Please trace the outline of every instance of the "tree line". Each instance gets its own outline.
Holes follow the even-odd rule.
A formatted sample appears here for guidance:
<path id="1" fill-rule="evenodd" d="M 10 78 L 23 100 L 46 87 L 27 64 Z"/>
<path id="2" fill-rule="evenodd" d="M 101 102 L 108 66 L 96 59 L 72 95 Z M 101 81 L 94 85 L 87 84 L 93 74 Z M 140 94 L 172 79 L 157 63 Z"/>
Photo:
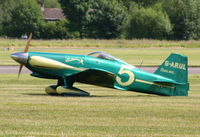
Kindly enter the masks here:
<path id="1" fill-rule="evenodd" d="M 150 39 L 160 39 L 181 40 L 200 39 L 200 0 L 17 0 L 0 0 L 0 36 L 16 37 L 20 37 L 21 35 L 33 33 L 35 38 L 51 39 L 81 38 L 110 39 L 122 38 L 127 39 L 141 39 L 145 38 Z M 40 6 L 43 4 L 48 7 L 54 8 L 55 7 L 61 7 L 67 19 L 54 22 L 48 22 L 44 21 Z"/>

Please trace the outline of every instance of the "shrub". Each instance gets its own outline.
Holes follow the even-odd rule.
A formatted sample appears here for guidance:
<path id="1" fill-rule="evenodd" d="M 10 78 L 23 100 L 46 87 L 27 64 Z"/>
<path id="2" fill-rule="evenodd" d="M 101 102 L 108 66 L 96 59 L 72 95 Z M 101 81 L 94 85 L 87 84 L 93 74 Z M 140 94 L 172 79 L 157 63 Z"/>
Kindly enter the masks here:
<path id="1" fill-rule="evenodd" d="M 45 22 L 41 25 L 40 32 L 40 38 L 49 39 L 62 39 L 71 38 L 75 38 L 77 37 L 74 32 L 70 32 L 68 28 L 69 24 L 70 23 L 66 20 L 59 20 L 61 21 L 53 22 Z"/>
<path id="2" fill-rule="evenodd" d="M 170 23 L 170 21 L 167 15 L 160 10 L 156 10 L 152 8 L 146 8 L 148 9 L 143 8 L 139 9 L 138 8 L 133 11 L 132 12 L 130 16 L 130 20 L 128 24 L 126 29 L 127 31 L 127 38 L 142 38 L 159 39 L 163 39 L 167 38 L 170 33 L 172 29 L 172 27 Z"/>

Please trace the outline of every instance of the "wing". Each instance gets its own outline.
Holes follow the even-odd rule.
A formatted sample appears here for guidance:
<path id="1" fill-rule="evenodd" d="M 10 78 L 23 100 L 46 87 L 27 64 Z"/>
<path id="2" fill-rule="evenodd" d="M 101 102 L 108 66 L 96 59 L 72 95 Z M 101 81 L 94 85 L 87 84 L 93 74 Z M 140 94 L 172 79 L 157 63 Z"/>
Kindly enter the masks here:
<path id="1" fill-rule="evenodd" d="M 72 77 L 75 81 L 83 83 L 96 85 L 101 86 L 113 88 L 114 86 L 115 79 L 116 75 L 112 73 L 100 70 L 90 69 L 88 70 L 86 70 L 73 75 L 72 76 Z"/>

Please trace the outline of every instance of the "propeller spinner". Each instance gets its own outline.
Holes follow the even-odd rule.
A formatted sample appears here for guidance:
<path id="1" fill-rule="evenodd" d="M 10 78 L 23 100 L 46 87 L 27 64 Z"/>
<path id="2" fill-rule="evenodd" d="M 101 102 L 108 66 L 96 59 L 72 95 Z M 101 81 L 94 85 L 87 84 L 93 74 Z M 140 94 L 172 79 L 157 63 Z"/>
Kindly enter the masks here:
<path id="1" fill-rule="evenodd" d="M 25 47 L 24 52 L 17 52 L 10 55 L 12 59 L 13 58 L 16 62 L 20 63 L 20 65 L 18 75 L 18 79 L 20 75 L 21 73 L 21 69 L 22 71 L 23 65 L 25 65 L 27 63 L 28 59 L 28 52 L 27 54 L 30 44 L 30 42 L 32 38 L 32 32 L 29 37 Z"/>

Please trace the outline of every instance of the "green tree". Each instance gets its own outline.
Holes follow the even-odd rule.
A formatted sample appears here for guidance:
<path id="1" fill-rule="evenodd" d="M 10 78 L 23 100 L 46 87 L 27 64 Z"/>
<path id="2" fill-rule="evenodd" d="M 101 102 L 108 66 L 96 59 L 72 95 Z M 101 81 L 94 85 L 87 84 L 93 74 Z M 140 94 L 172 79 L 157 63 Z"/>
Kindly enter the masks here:
<path id="1" fill-rule="evenodd" d="M 136 7 L 138 7 L 138 3 L 134 2 L 136 1 L 130 0 L 123 0 L 122 2 L 125 7 L 126 7 L 128 11 L 130 11 Z"/>
<path id="2" fill-rule="evenodd" d="M 185 39 L 200 39 L 200 1 L 198 0 L 184 0 L 186 7 L 186 16 L 185 20 L 186 28 L 186 32 Z"/>
<path id="3" fill-rule="evenodd" d="M 10 21 L 5 24 L 5 32 L 8 36 L 19 37 L 24 34 L 30 35 L 28 34 L 33 33 L 34 38 L 35 37 L 39 37 L 39 27 L 41 23 L 42 19 L 42 13 L 41 13 L 39 5 L 37 4 L 35 0 L 21 0 L 19 1 L 18 2 L 18 6 L 14 8 L 11 12 L 11 17 Z"/>
<path id="4" fill-rule="evenodd" d="M 131 0 L 145 7 L 154 5 L 160 2 L 162 2 L 162 0 Z"/>
<path id="5" fill-rule="evenodd" d="M 10 19 L 10 14 L 12 10 L 17 4 L 17 3 L 19 3 L 14 0 L 0 0 L 0 23 L 2 23 L 2 22 L 7 20 Z"/>
<path id="6" fill-rule="evenodd" d="M 122 3 L 117 0 L 99 0 L 96 4 L 92 6 L 92 10 L 89 13 L 90 17 L 89 22 L 87 26 L 87 30 L 89 30 L 89 37 L 96 38 L 105 38 L 107 39 L 116 38 L 120 35 L 122 26 L 126 23 L 128 15 L 126 7 Z"/>
<path id="7" fill-rule="evenodd" d="M 0 0 L 0 35 L 4 34 L 3 33 L 4 28 L 3 30 L 3 24 L 9 20 L 10 18 L 11 13 L 12 9 L 18 5 L 18 2 L 14 0 Z"/>
<path id="8" fill-rule="evenodd" d="M 173 35 L 170 37 L 173 39 L 182 39 L 186 40 L 191 39 L 200 39 L 200 7 L 200 1 L 198 0 L 167 0 L 169 1 L 164 1 L 163 5 L 164 9 L 167 13 L 168 14 L 170 19 L 173 26 Z"/>
<path id="9" fill-rule="evenodd" d="M 58 0 L 36 0 L 40 5 L 44 5 L 46 9 L 47 8 L 60 8 L 60 4 L 59 4 Z"/>
<path id="10" fill-rule="evenodd" d="M 122 3 L 118 0 L 97 0 L 99 1 L 93 0 L 59 0 L 66 16 L 69 20 L 71 22 L 72 26 L 73 29 L 79 31 L 80 35 L 81 38 L 85 37 L 100 38 L 115 38 L 119 35 L 120 31 L 120 27 L 125 21 L 127 16 L 126 11 L 126 9 Z"/>
<path id="11" fill-rule="evenodd" d="M 88 14 L 91 9 L 92 5 L 94 1 L 92 0 L 59 0 L 60 3 L 65 15 L 66 15 L 67 19 L 71 22 L 72 26 L 71 27 L 72 30 L 76 30 L 80 33 L 80 37 L 82 38 L 85 37 L 86 30 L 86 26 L 88 22 Z"/>
<path id="12" fill-rule="evenodd" d="M 66 20 L 59 20 L 61 21 L 53 22 L 43 22 L 42 26 L 41 24 L 40 33 L 40 38 L 49 39 L 59 39 L 74 38 L 75 36 L 74 37 L 73 33 L 68 30 L 69 22 Z"/>
<path id="13" fill-rule="evenodd" d="M 127 27 L 127 38 L 144 38 L 159 39 L 163 39 L 167 38 L 167 37 L 171 31 L 172 27 L 171 26 L 170 21 L 167 15 L 160 10 L 156 10 L 151 8 L 144 9 L 146 8 L 143 8 L 139 9 L 135 9 L 131 14 L 130 22 L 129 23 Z"/>

